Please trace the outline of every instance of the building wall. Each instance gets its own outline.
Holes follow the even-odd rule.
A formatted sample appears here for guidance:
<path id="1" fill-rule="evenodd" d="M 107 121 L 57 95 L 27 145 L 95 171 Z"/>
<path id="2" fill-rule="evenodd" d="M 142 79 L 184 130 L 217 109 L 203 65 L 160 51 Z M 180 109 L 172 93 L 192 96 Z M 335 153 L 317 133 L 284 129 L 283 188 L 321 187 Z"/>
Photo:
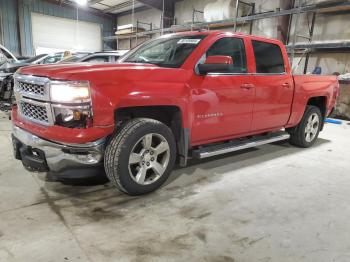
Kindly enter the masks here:
<path id="1" fill-rule="evenodd" d="M 192 22 L 193 8 L 199 11 L 203 11 L 206 5 L 209 3 L 215 2 L 215 0 L 186 0 L 175 3 L 175 15 L 177 24 L 187 24 Z M 277 37 L 277 18 L 273 18 L 271 19 L 257 20 L 253 22 L 253 34 L 261 36 L 272 37 Z M 261 12 L 274 10 L 279 7 L 279 0 L 251 0 L 245 2 L 255 3 L 256 7 L 255 8 L 256 12 Z M 237 31 L 249 33 L 249 23 L 244 25 L 240 25 L 237 27 Z M 250 10 L 244 5 L 240 5 L 240 13 L 243 14 L 249 13 Z M 196 22 L 200 22 L 204 21 L 202 14 L 196 12 L 195 19 Z M 229 30 L 234 29 L 231 27 L 230 27 L 224 29 Z M 231 13 L 235 13 L 234 11 Z"/>
<path id="2" fill-rule="evenodd" d="M 213 0 L 185 0 L 175 3 L 175 16 L 176 24 L 188 24 L 192 22 L 193 9 L 203 11 L 205 6 L 209 3 L 214 2 Z M 277 18 L 273 18 L 271 19 L 266 19 L 253 22 L 253 34 L 268 37 L 277 37 Z M 153 9 L 135 13 L 134 16 L 134 25 L 136 25 L 136 20 L 147 22 L 152 22 L 154 28 L 159 28 L 161 21 L 161 11 Z M 279 1 L 275 0 L 255 0 L 247 2 L 256 2 L 256 11 L 260 12 L 273 10 L 279 7 Z M 132 15 L 126 15 L 124 16 L 118 17 L 118 25 L 132 24 Z M 128 49 L 130 46 L 130 40 L 128 39 L 118 40 L 118 45 L 120 49 Z M 245 33 L 249 33 L 249 24 L 237 26 L 237 30 Z M 195 21 L 199 22 L 203 20 L 203 15 L 197 13 Z M 243 13 L 249 12 L 246 7 L 242 5 L 240 8 L 243 9 Z M 133 48 L 136 44 L 135 39 L 131 39 L 131 44 Z M 227 27 L 226 30 L 232 30 L 232 27 Z M 140 40 L 136 43 L 139 44 Z"/>
<path id="3" fill-rule="evenodd" d="M 313 37 L 312 38 L 312 42 L 329 42 L 350 41 L 350 31 L 349 14 L 331 15 L 317 14 L 315 22 Z M 350 53 L 313 53 L 310 57 L 307 71 L 312 72 L 315 67 L 321 67 L 322 71 L 322 74 L 331 74 L 335 72 L 342 74 L 350 72 Z M 303 36 L 309 36 L 309 27 L 312 19 L 311 14 L 301 14 L 299 20 L 299 26 L 297 27 L 298 31 L 296 33 L 296 43 L 307 43 L 310 41 Z M 296 73 L 302 73 L 304 69 L 305 56 L 296 55 L 296 56 L 293 62 L 293 67 L 296 67 Z M 294 16 L 292 22 L 290 39 L 289 43 L 291 43 L 294 36 L 296 16 Z M 296 65 L 300 62 L 299 66 Z"/>
<path id="4" fill-rule="evenodd" d="M 3 35 L 2 40 L 3 38 L 4 45 L 14 53 L 19 55 L 22 46 L 22 55 L 34 55 L 34 51 L 32 42 L 31 23 L 31 13 L 36 12 L 41 14 L 72 19 L 77 19 L 77 10 L 71 6 L 62 6 L 42 0 L 18 0 L 19 5 L 17 10 L 17 1 L 13 0 L 0 0 L 0 8 L 2 21 Z M 79 9 L 79 20 L 83 21 L 96 23 L 100 24 L 102 28 L 103 36 L 110 36 L 114 34 L 115 20 L 112 18 L 102 17 L 92 13 Z M 17 27 L 17 19 L 19 19 L 21 39 L 19 40 Z M 110 49 L 108 45 L 105 42 L 104 49 Z"/>
<path id="5" fill-rule="evenodd" d="M 322 74 L 327 74 L 329 75 L 337 72 L 341 74 L 350 73 L 350 53 L 315 53 L 310 55 L 309 61 L 308 63 L 307 72 L 310 73 L 314 70 L 315 67 L 321 67 Z M 295 68 L 295 74 L 302 74 L 304 70 L 305 58 L 305 54 L 304 56 L 296 55 L 293 64 L 293 68 Z"/>
<path id="6" fill-rule="evenodd" d="M 117 22 L 118 26 L 129 24 L 133 24 L 135 27 L 138 19 L 141 22 L 148 23 L 152 23 L 152 27 L 153 29 L 157 29 L 161 27 L 161 13 L 163 13 L 159 10 L 154 9 L 151 9 L 139 12 L 138 12 L 134 14 L 134 17 L 130 14 L 118 17 Z M 145 41 L 149 39 L 149 37 L 145 37 L 141 38 L 137 38 L 139 39 L 134 38 L 130 39 L 122 39 L 118 41 L 118 49 L 130 49 Z M 140 25 L 140 27 L 146 29 L 144 30 L 149 30 L 149 26 L 147 25 Z"/>
<path id="7" fill-rule="evenodd" d="M 161 24 L 161 13 L 163 13 L 159 10 L 153 9 L 150 9 L 135 13 L 133 18 L 131 14 L 130 14 L 123 16 L 118 17 L 118 25 L 132 24 L 132 22 L 135 27 L 136 25 L 136 21 L 138 20 L 142 22 L 148 23 L 152 23 L 153 29 L 160 28 Z M 150 28 L 146 25 L 142 25 L 140 26 L 144 28 L 147 30 Z"/>
<path id="8" fill-rule="evenodd" d="M 349 14 L 330 15 L 318 13 L 316 17 L 313 36 L 312 40 L 317 42 L 326 41 L 350 40 L 350 29 Z M 305 38 L 299 36 L 309 36 L 309 27 L 311 26 L 312 16 L 311 14 L 301 14 L 299 20 L 299 24 L 297 34 L 297 43 L 309 41 Z M 294 16 L 292 22 L 291 31 L 291 35 L 290 39 L 291 41 L 294 35 L 295 29 L 296 16 Z"/>
<path id="9" fill-rule="evenodd" d="M 322 15 L 317 15 L 314 31 L 313 41 L 323 42 L 324 41 L 333 41 L 350 40 L 349 14 L 335 15 Z M 312 71 L 317 66 L 321 66 L 323 74 L 331 74 L 335 72 L 343 73 L 350 72 L 350 53 L 316 53 L 311 55 L 309 61 L 308 72 Z M 210 3 L 216 0 L 184 0 L 175 3 L 175 16 L 177 24 L 187 24 L 192 22 L 192 15 L 193 9 L 203 11 L 205 6 Z M 277 34 L 278 18 L 268 18 L 259 20 L 253 21 L 253 34 L 256 35 L 277 38 Z M 249 0 L 248 2 L 254 2 L 256 6 L 255 12 L 263 12 L 276 10 L 279 6 L 280 0 Z M 302 14 L 300 17 L 298 35 L 308 36 L 308 23 L 311 23 L 311 15 Z M 304 66 L 304 56 L 296 55 L 293 64 L 295 66 L 300 62 L 296 72 L 302 74 Z M 142 14 L 135 13 L 135 17 L 143 17 L 141 20 L 146 21 L 154 18 L 153 12 L 158 12 L 153 10 Z M 127 16 L 118 18 L 118 25 L 131 23 L 131 16 Z M 244 25 L 238 25 L 237 30 L 245 33 L 249 33 L 249 24 Z M 302 3 L 312 4 L 324 2 L 326 0 L 302 0 Z M 290 42 L 293 40 L 294 29 L 295 15 L 292 20 L 291 29 Z M 129 46 L 130 40 L 122 40 L 120 46 Z M 197 13 L 195 21 L 203 21 L 203 15 Z M 308 42 L 306 38 L 298 37 L 296 42 Z M 227 27 L 222 30 L 232 30 L 232 27 Z M 154 22 L 160 24 L 160 20 Z M 136 41 L 132 39 L 132 44 Z"/>

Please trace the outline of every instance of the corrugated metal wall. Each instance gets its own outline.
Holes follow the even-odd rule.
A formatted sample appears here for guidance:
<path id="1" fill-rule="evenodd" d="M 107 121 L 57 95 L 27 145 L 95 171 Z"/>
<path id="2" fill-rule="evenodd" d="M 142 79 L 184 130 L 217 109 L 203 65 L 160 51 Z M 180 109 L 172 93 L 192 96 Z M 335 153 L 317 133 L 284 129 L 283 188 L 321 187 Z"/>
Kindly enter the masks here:
<path id="1" fill-rule="evenodd" d="M 76 9 L 73 7 L 62 6 L 42 0 L 19 0 L 18 13 L 17 10 L 17 0 L 0 0 L 0 13 L 3 44 L 14 53 L 18 55 L 21 49 L 21 42 L 22 40 L 22 55 L 33 55 L 34 53 L 32 42 L 31 23 L 31 13 L 36 12 L 42 14 L 72 19 L 76 19 L 77 15 Z M 116 23 L 115 19 L 102 17 L 79 9 L 79 20 L 101 24 L 103 36 L 109 36 L 113 35 L 113 29 Z M 19 38 L 17 20 L 18 18 L 21 30 L 21 40 Z M 108 46 L 104 46 L 105 49 L 108 49 Z"/>
<path id="2" fill-rule="evenodd" d="M 17 23 L 18 21 L 16 1 L 14 0 L 0 0 L 0 20 L 1 18 L 0 24 L 1 36 L 2 44 L 12 52 L 16 55 L 19 55 L 20 48 L 19 44 L 20 44 L 18 32 L 17 27 Z"/>

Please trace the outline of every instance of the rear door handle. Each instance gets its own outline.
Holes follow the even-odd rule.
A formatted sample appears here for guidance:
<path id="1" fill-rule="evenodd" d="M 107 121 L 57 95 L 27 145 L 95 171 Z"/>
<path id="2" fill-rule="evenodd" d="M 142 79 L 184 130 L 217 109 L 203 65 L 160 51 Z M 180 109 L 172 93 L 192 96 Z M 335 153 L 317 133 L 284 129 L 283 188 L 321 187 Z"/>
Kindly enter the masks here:
<path id="1" fill-rule="evenodd" d="M 241 88 L 246 89 L 250 89 L 255 87 L 255 85 L 250 83 L 245 83 L 241 85 Z"/>
<path id="2" fill-rule="evenodd" d="M 290 88 L 290 84 L 289 83 L 285 83 L 281 86 L 288 88 Z"/>

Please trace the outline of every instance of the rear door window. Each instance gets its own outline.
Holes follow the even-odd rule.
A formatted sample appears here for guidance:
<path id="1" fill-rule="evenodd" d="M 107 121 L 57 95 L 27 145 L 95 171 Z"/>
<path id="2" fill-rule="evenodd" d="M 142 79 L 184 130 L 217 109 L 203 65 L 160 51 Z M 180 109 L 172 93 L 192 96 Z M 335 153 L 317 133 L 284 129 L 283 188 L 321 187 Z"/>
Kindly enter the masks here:
<path id="1" fill-rule="evenodd" d="M 278 45 L 264 42 L 260 41 L 253 40 L 252 43 L 255 57 L 256 65 L 256 73 L 279 74 L 284 73 L 285 71 L 284 61 L 280 47 Z"/>

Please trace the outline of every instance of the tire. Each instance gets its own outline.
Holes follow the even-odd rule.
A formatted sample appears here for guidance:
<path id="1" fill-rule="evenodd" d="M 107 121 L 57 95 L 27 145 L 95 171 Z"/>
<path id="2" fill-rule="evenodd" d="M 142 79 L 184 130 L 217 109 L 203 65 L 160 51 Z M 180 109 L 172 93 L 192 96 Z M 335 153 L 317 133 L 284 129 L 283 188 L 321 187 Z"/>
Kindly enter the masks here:
<path id="1" fill-rule="evenodd" d="M 304 114 L 300 122 L 293 130 L 288 132 L 291 134 L 290 141 L 291 144 L 299 147 L 306 148 L 311 147 L 316 141 L 318 137 L 321 127 L 321 121 L 323 121 L 322 113 L 318 107 L 314 106 L 307 106 Z"/>
<path id="2" fill-rule="evenodd" d="M 166 181 L 174 167 L 176 156 L 176 144 L 174 136 L 169 127 L 156 120 L 144 118 L 138 118 L 129 121 L 111 138 L 105 152 L 104 163 L 106 174 L 109 179 L 119 190 L 130 195 L 139 195 L 148 193 L 157 189 Z"/>

